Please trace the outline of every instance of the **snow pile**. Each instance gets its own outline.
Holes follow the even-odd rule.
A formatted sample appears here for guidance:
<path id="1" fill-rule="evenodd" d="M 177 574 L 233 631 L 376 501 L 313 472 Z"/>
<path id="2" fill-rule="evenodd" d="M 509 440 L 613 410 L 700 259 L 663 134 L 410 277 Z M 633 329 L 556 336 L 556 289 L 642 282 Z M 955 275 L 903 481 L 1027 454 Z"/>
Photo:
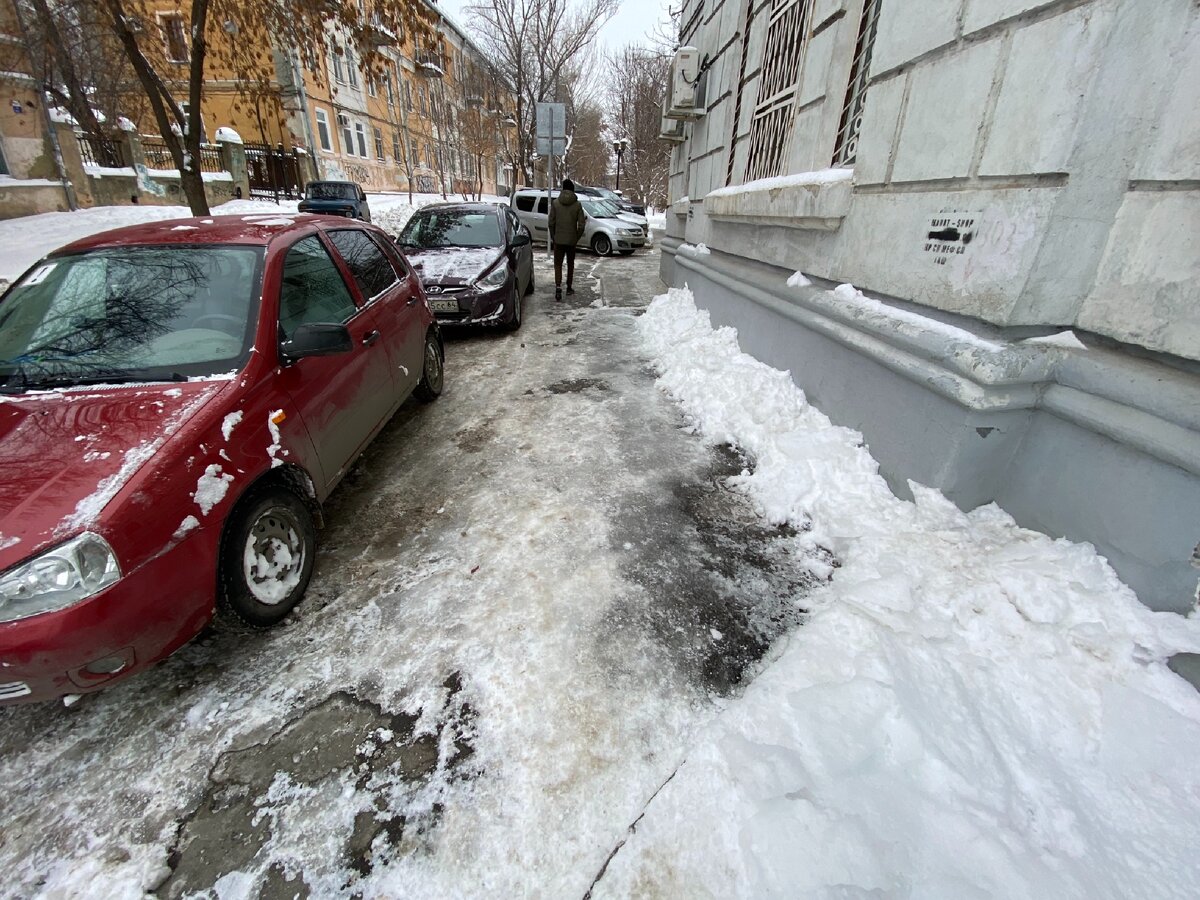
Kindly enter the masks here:
<path id="1" fill-rule="evenodd" d="M 215 138 L 217 142 L 236 144 L 242 144 L 243 141 L 239 133 L 233 128 L 226 126 L 221 126 L 216 130 Z"/>
<path id="2" fill-rule="evenodd" d="M 755 470 L 733 480 L 772 521 L 790 521 L 841 561 L 827 588 L 809 599 L 810 620 L 783 643 L 770 667 L 702 733 L 682 766 L 658 794 L 599 884 L 596 896 L 1186 897 L 1200 878 L 1200 759 L 1200 696 L 1162 663 L 1175 650 L 1200 650 L 1200 621 L 1145 609 L 1093 549 L 1019 528 L 995 505 L 964 514 L 935 491 L 915 485 L 913 504 L 892 496 L 857 432 L 832 425 L 783 374 L 740 353 L 732 329 L 714 330 L 685 289 L 657 299 L 639 323 L 669 391 L 708 437 L 740 445 L 757 461 Z"/>
<path id="3" fill-rule="evenodd" d="M 695 256 L 706 256 L 710 254 L 710 249 L 703 243 L 694 244 L 688 243 L 683 243 L 679 245 L 678 250 L 688 255 Z"/>
<path id="4" fill-rule="evenodd" d="M 812 284 L 811 280 L 806 277 L 801 271 L 796 271 L 787 279 L 787 285 L 793 287 L 801 287 L 808 286 Z"/>

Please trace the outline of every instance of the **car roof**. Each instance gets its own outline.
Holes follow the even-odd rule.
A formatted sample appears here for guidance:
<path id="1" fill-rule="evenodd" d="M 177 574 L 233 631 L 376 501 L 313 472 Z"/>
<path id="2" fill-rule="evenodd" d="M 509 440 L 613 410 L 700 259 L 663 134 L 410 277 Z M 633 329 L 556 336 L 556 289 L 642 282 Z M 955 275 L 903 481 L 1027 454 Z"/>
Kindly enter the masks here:
<path id="1" fill-rule="evenodd" d="M 257 214 L 223 215 L 172 219 L 123 227 L 106 231 L 78 240 L 59 249 L 56 253 L 72 253 L 96 249 L 135 245 L 216 244 L 267 245 L 276 239 L 291 233 L 304 230 L 315 224 L 333 224 L 328 217 L 304 213 L 290 213 L 269 209 Z"/>
<path id="2" fill-rule="evenodd" d="M 414 216 L 427 211 L 440 211 L 451 210 L 474 211 L 478 212 L 487 211 L 497 212 L 505 207 L 501 204 L 482 201 L 450 201 L 440 203 L 430 204 L 420 207 L 414 212 Z"/>

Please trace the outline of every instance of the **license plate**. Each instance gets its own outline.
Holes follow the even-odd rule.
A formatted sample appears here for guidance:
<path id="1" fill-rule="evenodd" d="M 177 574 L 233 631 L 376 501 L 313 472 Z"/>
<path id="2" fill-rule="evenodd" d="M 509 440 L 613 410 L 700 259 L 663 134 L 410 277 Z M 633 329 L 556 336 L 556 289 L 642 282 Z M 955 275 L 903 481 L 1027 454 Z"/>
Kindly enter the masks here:
<path id="1" fill-rule="evenodd" d="M 429 301 L 434 312 L 446 312 L 451 313 L 460 311 L 457 300 L 439 299 Z"/>

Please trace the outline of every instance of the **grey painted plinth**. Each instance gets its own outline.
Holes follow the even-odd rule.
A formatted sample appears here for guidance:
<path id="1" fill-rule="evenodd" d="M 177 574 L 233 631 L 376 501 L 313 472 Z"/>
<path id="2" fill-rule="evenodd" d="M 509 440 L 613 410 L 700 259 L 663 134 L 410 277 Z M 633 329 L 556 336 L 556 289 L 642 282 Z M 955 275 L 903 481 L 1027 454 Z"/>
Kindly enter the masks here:
<path id="1" fill-rule="evenodd" d="M 1087 351 L 1019 340 L 1026 334 L 1008 334 L 965 319 L 923 330 L 914 320 L 846 308 L 823 286 L 790 288 L 785 270 L 724 253 L 690 254 L 675 237 L 664 239 L 662 272 L 668 284 L 690 287 L 699 306 L 709 311 L 714 324 L 736 327 L 741 349 L 769 365 L 789 372 L 811 401 L 836 423 L 860 430 L 894 492 L 908 497 L 908 479 L 938 488 L 964 510 L 995 501 L 1025 527 L 1095 545 L 1142 601 L 1153 609 L 1186 612 L 1195 604 L 1200 573 L 1193 555 L 1200 541 L 1200 376 L 1190 364 L 1130 355 L 1114 344 L 1084 335 Z M 911 305 L 885 300 L 887 306 L 912 310 Z"/>

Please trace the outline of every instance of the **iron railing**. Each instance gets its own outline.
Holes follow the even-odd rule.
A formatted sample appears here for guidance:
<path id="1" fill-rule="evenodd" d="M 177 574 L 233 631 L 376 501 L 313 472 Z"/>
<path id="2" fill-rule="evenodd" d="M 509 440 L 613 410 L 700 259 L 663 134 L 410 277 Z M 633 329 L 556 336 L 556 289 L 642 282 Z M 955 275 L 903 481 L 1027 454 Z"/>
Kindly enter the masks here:
<path id="1" fill-rule="evenodd" d="M 123 145 L 119 141 L 103 136 L 76 133 L 80 154 L 84 165 L 108 168 L 123 168 L 129 164 L 125 157 Z"/>
<path id="2" fill-rule="evenodd" d="M 142 137 L 141 142 L 147 167 L 152 169 L 167 170 L 174 170 L 176 167 L 168 146 L 162 138 Z M 198 163 L 200 171 L 217 173 L 225 170 L 222 160 L 219 145 L 201 144 Z"/>

